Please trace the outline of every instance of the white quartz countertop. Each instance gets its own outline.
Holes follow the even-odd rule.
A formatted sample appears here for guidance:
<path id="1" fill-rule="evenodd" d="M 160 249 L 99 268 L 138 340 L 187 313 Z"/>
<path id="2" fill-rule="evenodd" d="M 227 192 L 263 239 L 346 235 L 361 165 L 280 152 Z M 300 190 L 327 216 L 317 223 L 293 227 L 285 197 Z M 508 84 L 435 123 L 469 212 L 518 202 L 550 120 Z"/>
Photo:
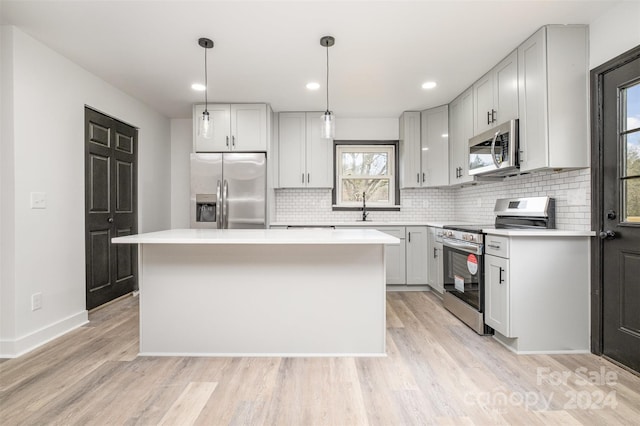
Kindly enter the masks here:
<path id="1" fill-rule="evenodd" d="M 126 236 L 113 238 L 112 243 L 133 244 L 215 244 L 219 245 L 230 244 L 261 244 L 265 245 L 284 244 L 326 245 L 343 244 L 400 244 L 400 239 L 378 231 L 369 229 L 321 229 L 227 229 L 223 230 L 205 229 L 176 229 Z"/>
<path id="2" fill-rule="evenodd" d="M 595 236 L 595 231 L 580 231 L 572 230 L 550 229 L 482 229 L 488 235 L 492 235 L 514 237 L 588 237 Z"/>
<path id="3" fill-rule="evenodd" d="M 421 226 L 442 227 L 449 224 L 473 224 L 470 222 L 451 220 L 447 220 L 445 221 L 408 222 L 406 221 L 368 221 L 338 222 L 274 222 L 269 225 L 272 227 L 287 227 L 287 226 L 296 228 L 299 227 L 329 227 L 333 226 L 341 228 L 348 227 L 362 227 L 366 228 L 392 226 Z"/>

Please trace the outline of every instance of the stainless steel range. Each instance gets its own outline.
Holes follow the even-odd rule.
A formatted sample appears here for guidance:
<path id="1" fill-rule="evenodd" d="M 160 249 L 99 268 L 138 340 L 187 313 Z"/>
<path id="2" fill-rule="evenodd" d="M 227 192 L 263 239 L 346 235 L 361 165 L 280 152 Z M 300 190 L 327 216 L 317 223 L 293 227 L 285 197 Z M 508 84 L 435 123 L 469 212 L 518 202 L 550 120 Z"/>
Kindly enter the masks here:
<path id="1" fill-rule="evenodd" d="M 444 284 L 445 292 L 443 298 L 443 303 L 445 307 L 479 334 L 492 334 L 493 330 L 484 323 L 484 294 L 485 290 L 484 271 L 484 230 L 500 228 L 555 229 L 555 199 L 547 197 L 530 197 L 528 198 L 498 199 L 494 208 L 495 218 L 495 223 L 490 225 L 445 225 L 443 233 L 443 255 Z"/>

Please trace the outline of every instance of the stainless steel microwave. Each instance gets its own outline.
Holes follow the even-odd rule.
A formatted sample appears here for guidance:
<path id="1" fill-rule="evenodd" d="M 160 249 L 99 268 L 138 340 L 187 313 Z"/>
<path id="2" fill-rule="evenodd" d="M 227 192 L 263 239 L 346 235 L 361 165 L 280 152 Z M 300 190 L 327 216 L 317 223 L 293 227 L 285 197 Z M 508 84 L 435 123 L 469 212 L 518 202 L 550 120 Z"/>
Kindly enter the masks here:
<path id="1" fill-rule="evenodd" d="M 518 137 L 519 131 L 518 120 L 514 119 L 504 123 L 492 129 L 475 136 L 469 140 L 469 175 L 483 175 L 487 174 L 498 175 L 503 175 L 516 174 L 519 167 L 518 156 Z"/>

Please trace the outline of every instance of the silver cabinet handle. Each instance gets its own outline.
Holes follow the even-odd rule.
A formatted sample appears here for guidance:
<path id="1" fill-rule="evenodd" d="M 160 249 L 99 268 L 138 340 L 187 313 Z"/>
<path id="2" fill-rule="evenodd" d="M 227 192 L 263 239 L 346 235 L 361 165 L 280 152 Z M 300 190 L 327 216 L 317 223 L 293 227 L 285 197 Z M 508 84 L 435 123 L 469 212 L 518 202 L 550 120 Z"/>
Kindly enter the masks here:
<path id="1" fill-rule="evenodd" d="M 113 217 L 110 217 L 107 219 L 108 223 L 113 223 L 114 221 Z"/>
<path id="2" fill-rule="evenodd" d="M 491 111 L 491 122 L 494 123 L 495 123 L 497 119 L 496 118 L 497 111 L 493 109 Z"/>
<path id="3" fill-rule="evenodd" d="M 310 173 L 307 173 L 307 183 L 310 183 Z"/>
<path id="4" fill-rule="evenodd" d="M 420 183 L 420 175 L 421 174 L 417 173 L 417 183 Z"/>
<path id="5" fill-rule="evenodd" d="M 302 173 L 301 183 L 305 184 L 304 183 L 305 181 L 304 177 L 304 173 Z"/>
<path id="6" fill-rule="evenodd" d="M 226 136 L 226 146 L 229 147 L 229 136 Z"/>
<path id="7" fill-rule="evenodd" d="M 497 244 L 488 244 L 487 246 L 490 248 L 498 250 L 502 249 L 501 248 L 501 246 Z"/>
<path id="8" fill-rule="evenodd" d="M 491 112 L 489 111 L 487 111 L 487 124 L 491 124 Z"/>
<path id="9" fill-rule="evenodd" d="M 232 146 L 235 150 L 235 136 L 232 136 Z"/>
<path id="10" fill-rule="evenodd" d="M 408 241 L 410 244 L 411 240 L 411 232 L 409 232 L 408 235 Z"/>
<path id="11" fill-rule="evenodd" d="M 499 284 L 501 284 L 505 281 L 504 280 L 502 276 L 502 272 L 503 274 L 504 270 L 502 267 L 499 267 Z"/>
<path id="12" fill-rule="evenodd" d="M 424 183 L 426 179 L 425 175 L 426 176 L 425 172 L 423 172 L 422 175 L 422 182 Z"/>

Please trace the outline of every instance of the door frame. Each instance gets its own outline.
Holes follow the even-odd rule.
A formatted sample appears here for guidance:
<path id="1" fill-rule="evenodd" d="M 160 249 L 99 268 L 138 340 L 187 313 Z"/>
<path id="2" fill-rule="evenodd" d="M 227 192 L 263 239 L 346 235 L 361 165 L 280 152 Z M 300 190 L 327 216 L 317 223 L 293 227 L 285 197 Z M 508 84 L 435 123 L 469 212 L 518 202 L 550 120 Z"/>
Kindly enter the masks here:
<path id="1" fill-rule="evenodd" d="M 604 281 L 602 264 L 603 258 L 603 240 L 599 239 L 598 235 L 604 224 L 602 212 L 603 200 L 603 184 L 604 178 L 602 153 L 604 141 L 603 126 L 603 85 L 604 75 L 628 63 L 640 58 L 640 46 L 637 46 L 595 68 L 590 72 L 591 112 L 591 187 L 592 201 L 591 216 L 592 230 L 596 233 L 591 246 L 591 352 L 601 356 L 603 352 L 603 303 L 602 298 Z"/>

